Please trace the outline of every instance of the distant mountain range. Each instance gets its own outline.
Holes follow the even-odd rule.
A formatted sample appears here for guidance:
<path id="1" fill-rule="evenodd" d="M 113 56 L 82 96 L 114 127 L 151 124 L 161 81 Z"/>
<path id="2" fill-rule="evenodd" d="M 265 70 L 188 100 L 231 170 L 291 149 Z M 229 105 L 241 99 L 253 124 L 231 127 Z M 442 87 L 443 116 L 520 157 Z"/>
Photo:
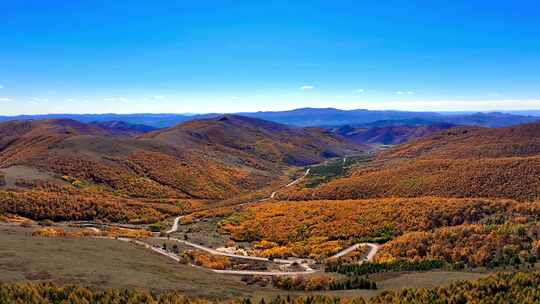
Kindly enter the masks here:
<path id="1" fill-rule="evenodd" d="M 22 120 L 20 121 L 29 120 L 58 119 L 70 119 L 85 123 L 98 123 L 115 121 L 119 121 L 135 125 L 144 125 L 155 128 L 167 128 L 186 121 L 204 117 L 205 115 L 170 114 L 156 114 L 143 113 L 139 114 L 54 114 L 32 115 L 6 116 L 0 116 L 0 121 Z M 217 116 L 212 114 L 208 116 Z"/>
<path id="2" fill-rule="evenodd" d="M 359 144 L 378 144 L 391 145 L 400 144 L 432 134 L 437 132 L 455 127 L 456 125 L 445 123 L 429 123 L 414 125 L 416 124 L 398 123 L 394 124 L 382 123 L 379 124 L 376 123 L 372 124 L 367 124 L 364 126 L 354 127 L 350 125 L 346 125 L 339 127 L 329 129 L 331 132 L 348 139 Z M 391 121 L 382 121 L 386 123 Z"/>
<path id="3" fill-rule="evenodd" d="M 362 109 L 356 110 L 342 110 L 331 108 L 304 108 L 288 111 L 272 112 L 241 113 L 241 115 L 292 125 L 301 126 L 331 126 L 354 125 L 376 124 L 382 121 L 393 122 L 387 125 L 408 125 L 411 123 L 414 125 L 428 125 L 436 123 L 446 123 L 458 125 L 468 125 L 488 127 L 503 127 L 539 121 L 540 117 L 529 115 L 520 115 L 497 112 L 482 113 L 450 114 L 430 112 L 388 111 L 366 110 Z"/>
<path id="4" fill-rule="evenodd" d="M 100 122 L 93 122 L 89 124 L 102 128 L 113 134 L 118 135 L 125 135 L 129 136 L 142 134 L 157 130 L 158 128 L 153 127 L 141 124 L 132 124 L 127 122 L 121 121 L 104 121 Z"/>
<path id="5" fill-rule="evenodd" d="M 407 125 L 411 123 L 415 125 L 427 125 L 435 123 L 446 123 L 460 125 L 470 125 L 488 127 L 502 127 L 534 122 L 540 120 L 540 111 L 521 111 L 513 113 L 494 112 L 478 113 L 451 113 L 367 110 L 363 109 L 353 110 L 343 110 L 331 108 L 303 108 L 287 111 L 261 112 L 254 112 L 236 113 L 243 116 L 262 119 L 278 123 L 302 127 L 321 126 L 338 126 L 347 125 L 376 124 L 381 121 L 392 122 L 392 124 Z M 19 120 L 60 119 L 71 119 L 86 123 L 118 121 L 136 125 L 144 125 L 154 128 L 167 128 L 186 121 L 217 117 L 223 114 L 218 113 L 198 114 L 142 114 L 56 114 L 9 116 L 0 116 L 0 121 Z"/>

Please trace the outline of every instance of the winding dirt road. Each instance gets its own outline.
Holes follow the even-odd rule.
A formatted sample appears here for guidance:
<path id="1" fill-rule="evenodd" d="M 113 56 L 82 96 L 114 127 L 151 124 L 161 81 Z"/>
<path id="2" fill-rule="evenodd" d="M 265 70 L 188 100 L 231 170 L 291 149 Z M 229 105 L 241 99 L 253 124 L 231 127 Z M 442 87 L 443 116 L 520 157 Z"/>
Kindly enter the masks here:
<path id="1" fill-rule="evenodd" d="M 275 198 L 276 194 L 282 189 L 293 186 L 293 185 L 297 184 L 305 178 L 309 174 L 311 169 L 309 167 L 304 174 L 300 177 L 298 178 L 286 185 L 282 188 L 271 193 L 270 197 L 268 198 L 272 199 Z"/>
<path id="2" fill-rule="evenodd" d="M 288 259 L 270 259 L 262 257 L 241 255 L 233 254 L 220 251 L 184 240 L 168 236 L 169 237 L 156 237 L 155 239 L 174 241 L 209 253 L 213 255 L 217 255 L 240 259 L 268 262 L 291 265 L 296 264 L 303 268 L 303 271 L 293 271 L 289 272 L 281 271 L 260 271 L 238 270 L 226 270 L 204 269 L 222 274 L 241 275 L 260 275 L 271 276 L 294 275 L 305 275 L 315 273 L 321 271 L 316 269 L 312 269 L 309 265 L 311 261 L 307 259 L 294 258 Z M 327 259 L 338 258 L 344 256 L 362 246 L 368 246 L 369 250 L 364 259 L 360 262 L 372 261 L 379 248 L 379 245 L 370 243 L 358 243 L 343 250 Z M 178 262 L 180 260 L 178 256 L 160 248 L 148 244 L 139 240 L 133 240 L 125 238 L 118 238 L 122 241 L 132 242 L 150 249 L 155 252 L 170 258 Z M 282 189 L 295 185 L 309 175 L 311 169 L 307 169 L 305 174 L 291 182 L 280 189 L 273 192 L 268 198 L 257 201 L 260 202 L 275 198 L 276 194 Z M 171 234 L 178 230 L 180 221 L 185 215 L 175 217 L 172 227 L 164 233 Z"/>
<path id="3" fill-rule="evenodd" d="M 329 259 L 342 257 L 352 252 L 360 247 L 365 246 L 369 247 L 368 251 L 364 259 L 366 261 L 372 261 L 378 250 L 380 246 L 378 244 L 370 243 L 358 243 L 354 245 L 349 247 L 330 257 L 331 258 Z"/>
<path id="4" fill-rule="evenodd" d="M 171 228 L 165 232 L 165 233 L 169 234 L 174 232 L 178 230 L 179 221 L 180 221 L 183 216 L 179 216 L 175 218 L 173 224 Z"/>
<path id="5" fill-rule="evenodd" d="M 154 239 L 174 241 L 200 250 L 201 250 L 214 255 L 218 255 L 233 258 L 249 260 L 268 262 L 291 265 L 296 263 L 305 270 L 299 271 L 293 271 L 289 272 L 283 271 L 260 271 L 238 270 L 219 270 L 204 268 L 209 271 L 222 274 L 239 275 L 258 275 L 271 276 L 294 275 L 305 275 L 319 272 L 321 270 L 313 269 L 309 266 L 309 260 L 297 258 L 289 259 L 270 259 L 262 257 L 238 255 L 223 252 L 187 241 L 169 237 L 158 237 Z M 327 259 L 338 258 L 344 256 L 362 246 L 368 246 L 369 250 L 364 259 L 360 262 L 372 261 L 378 250 L 379 245 L 370 243 L 358 243 L 343 250 Z M 118 238 L 119 240 L 133 243 L 141 245 L 158 253 L 179 262 L 180 260 L 178 256 L 160 248 L 151 245 L 139 240 L 135 240 L 127 238 Z"/>

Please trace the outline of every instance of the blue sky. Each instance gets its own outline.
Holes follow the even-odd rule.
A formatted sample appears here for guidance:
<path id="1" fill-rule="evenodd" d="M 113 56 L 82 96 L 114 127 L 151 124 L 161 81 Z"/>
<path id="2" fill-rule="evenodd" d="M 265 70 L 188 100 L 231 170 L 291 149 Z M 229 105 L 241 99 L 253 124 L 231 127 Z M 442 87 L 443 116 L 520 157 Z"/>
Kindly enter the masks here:
<path id="1" fill-rule="evenodd" d="M 540 109 L 540 5 L 535 1 L 413 1 L 145 1 L 7 0 L 0 3 L 0 114 L 138 112 L 226 112 L 291 109 L 301 107 L 320 107 L 419 110 L 453 110 Z"/>

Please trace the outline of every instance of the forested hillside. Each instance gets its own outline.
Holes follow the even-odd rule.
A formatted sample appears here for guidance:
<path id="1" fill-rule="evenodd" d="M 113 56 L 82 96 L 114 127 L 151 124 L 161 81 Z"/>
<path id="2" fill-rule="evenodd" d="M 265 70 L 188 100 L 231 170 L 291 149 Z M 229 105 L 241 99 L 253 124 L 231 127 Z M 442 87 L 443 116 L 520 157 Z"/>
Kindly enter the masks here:
<path id="1" fill-rule="evenodd" d="M 221 229 L 229 233 L 234 240 L 254 242 L 259 255 L 279 257 L 298 256 L 310 256 L 317 259 L 325 258 L 356 242 L 374 242 L 383 243 L 396 238 L 407 237 L 408 233 L 430 231 L 440 228 L 473 224 L 505 224 L 514 225 L 538 220 L 540 216 L 540 201 L 533 203 L 522 203 L 510 200 L 474 199 L 454 199 L 430 197 L 418 198 L 393 198 L 362 200 L 328 200 L 285 202 L 268 202 L 249 207 L 224 219 L 220 224 Z M 473 241 L 462 243 L 470 250 L 476 248 Z M 416 242 L 410 242 L 409 246 L 422 252 Z M 529 242 L 530 244 L 539 238 L 535 236 Z M 427 253 L 424 257 L 433 257 Z M 400 256 L 392 254 L 396 259 Z M 503 245 L 497 249 L 502 250 Z"/>
<path id="2" fill-rule="evenodd" d="M 405 120 L 404 124 L 399 121 L 388 121 L 389 125 L 385 125 L 385 121 L 380 121 L 380 127 L 377 123 L 369 124 L 362 126 L 355 126 L 347 125 L 330 129 L 335 133 L 345 137 L 348 139 L 361 144 L 376 144 L 393 145 L 400 144 L 430 135 L 439 131 L 455 127 L 455 125 L 446 123 L 437 123 L 423 122 L 423 124 L 417 125 L 407 125 Z"/>
<path id="3" fill-rule="evenodd" d="M 540 199 L 540 123 L 498 129 L 459 127 L 443 131 L 412 142 L 397 146 L 381 153 L 371 163 L 359 165 L 346 176 L 321 185 L 315 188 L 302 188 L 290 189 L 280 194 L 280 198 L 297 200 L 316 199 L 350 199 L 384 197 L 418 197 L 423 196 L 508 198 L 524 201 Z"/>
<path id="4" fill-rule="evenodd" d="M 347 154 L 365 148 L 316 129 L 291 128 L 274 123 L 234 116 L 225 116 L 218 118 L 192 122 L 138 136 L 123 129 L 126 125 L 110 124 L 86 124 L 71 120 L 13 121 L 0 124 L 0 176 L 3 186 L 0 192 L 0 211 L 20 214 L 31 218 L 74 219 L 87 219 L 100 218 L 115 221 L 155 221 L 165 216 L 187 210 L 203 201 L 209 202 L 231 198 L 248 191 L 261 188 L 279 177 L 288 166 L 311 164 L 322 161 L 326 158 Z"/>

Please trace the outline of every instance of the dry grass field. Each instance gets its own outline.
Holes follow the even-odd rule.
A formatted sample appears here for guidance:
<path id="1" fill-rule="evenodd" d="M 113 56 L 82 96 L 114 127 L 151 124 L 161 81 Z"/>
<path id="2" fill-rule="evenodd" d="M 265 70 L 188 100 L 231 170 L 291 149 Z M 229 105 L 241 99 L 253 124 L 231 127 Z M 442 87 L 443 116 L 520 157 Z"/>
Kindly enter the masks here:
<path id="1" fill-rule="evenodd" d="M 113 240 L 81 238 L 74 239 L 66 238 L 40 238 L 30 236 L 30 230 L 12 226 L 0 226 L 0 282 L 43 281 L 50 281 L 62 284 L 77 284 L 99 288 L 125 288 L 148 289 L 157 292 L 174 290 L 193 297 L 216 298 L 235 298 L 245 296 L 268 297 L 282 294 L 304 295 L 306 292 L 287 292 L 268 287 L 248 286 L 241 282 L 241 278 L 236 276 L 226 276 L 180 264 L 142 248 L 126 243 Z M 442 272 L 435 271 L 420 273 L 402 273 L 386 274 L 374 277 L 380 289 L 376 291 L 366 291 L 362 290 L 331 292 L 333 294 L 349 297 L 358 296 L 373 296 L 386 289 L 399 289 L 405 287 L 429 287 L 447 284 L 459 280 L 475 279 L 487 275 L 483 273 L 451 272 Z"/>

